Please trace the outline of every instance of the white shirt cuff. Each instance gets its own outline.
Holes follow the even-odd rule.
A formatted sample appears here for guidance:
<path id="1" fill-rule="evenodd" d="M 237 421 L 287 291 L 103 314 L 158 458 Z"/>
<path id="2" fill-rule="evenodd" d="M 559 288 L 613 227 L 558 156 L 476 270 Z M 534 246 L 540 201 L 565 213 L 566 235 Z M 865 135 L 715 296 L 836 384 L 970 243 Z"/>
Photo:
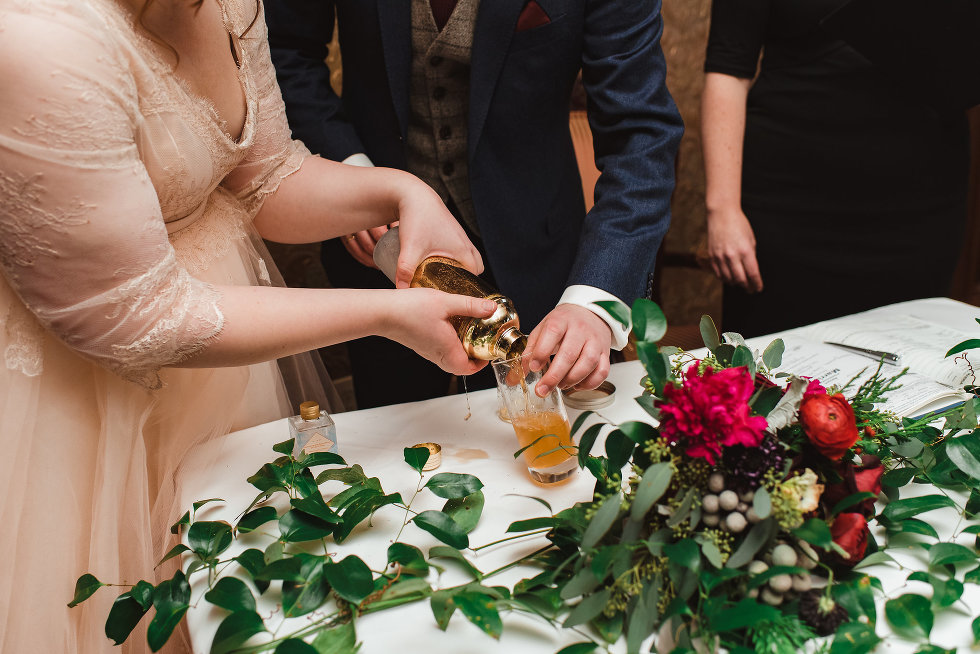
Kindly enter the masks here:
<path id="1" fill-rule="evenodd" d="M 366 167 L 374 167 L 373 163 L 367 155 L 363 153 L 355 153 L 343 160 L 342 163 L 355 166 Z"/>
<path id="2" fill-rule="evenodd" d="M 593 312 L 609 326 L 612 334 L 612 349 L 621 350 L 627 345 L 631 326 L 624 326 L 603 309 L 593 303 L 597 301 L 622 301 L 612 294 L 598 288 L 586 285 L 574 285 L 567 287 L 557 304 L 571 304 L 581 306 Z"/>

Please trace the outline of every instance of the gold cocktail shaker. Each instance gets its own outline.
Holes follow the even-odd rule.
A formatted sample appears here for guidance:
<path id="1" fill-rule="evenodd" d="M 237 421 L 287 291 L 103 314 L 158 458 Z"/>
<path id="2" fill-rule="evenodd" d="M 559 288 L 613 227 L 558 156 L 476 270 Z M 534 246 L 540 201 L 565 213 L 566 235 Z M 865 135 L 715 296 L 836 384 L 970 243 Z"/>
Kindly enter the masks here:
<path id="1" fill-rule="evenodd" d="M 519 319 L 512 301 L 480 278 L 463 268 L 461 264 L 452 258 L 433 256 L 423 260 L 417 267 L 410 286 L 436 289 L 450 293 L 494 300 L 497 305 L 495 312 L 487 318 L 453 317 L 451 321 L 469 357 L 482 360 L 500 360 L 513 358 L 521 354 L 526 346 L 527 338 L 520 330 Z M 400 247 L 397 226 L 387 232 L 378 242 L 374 251 L 374 261 L 388 278 L 394 281 Z"/>

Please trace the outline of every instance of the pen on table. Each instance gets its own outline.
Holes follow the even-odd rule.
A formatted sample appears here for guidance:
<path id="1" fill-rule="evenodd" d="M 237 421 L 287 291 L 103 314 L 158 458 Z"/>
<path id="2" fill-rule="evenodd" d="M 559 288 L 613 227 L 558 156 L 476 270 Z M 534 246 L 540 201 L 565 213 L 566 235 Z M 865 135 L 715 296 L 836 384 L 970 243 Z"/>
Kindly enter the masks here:
<path id="1" fill-rule="evenodd" d="M 860 355 L 866 356 L 875 360 L 883 362 L 892 365 L 901 366 L 901 359 L 900 355 L 890 352 L 861 347 L 835 342 L 825 341 L 826 344 L 841 348 Z"/>

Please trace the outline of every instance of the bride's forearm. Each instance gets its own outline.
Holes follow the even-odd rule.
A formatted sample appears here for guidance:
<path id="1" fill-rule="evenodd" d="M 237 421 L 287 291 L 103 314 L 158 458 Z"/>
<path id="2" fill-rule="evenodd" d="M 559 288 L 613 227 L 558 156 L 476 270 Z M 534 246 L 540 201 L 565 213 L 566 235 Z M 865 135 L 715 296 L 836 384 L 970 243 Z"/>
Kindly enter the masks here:
<path id="1" fill-rule="evenodd" d="M 365 168 L 347 165 L 313 156 L 306 159 L 299 170 L 282 180 L 278 190 L 267 198 L 253 223 L 263 239 L 284 243 L 306 243 L 319 241 L 396 221 L 400 203 L 411 193 L 429 192 L 418 179 L 405 172 L 386 168 Z"/>
<path id="2" fill-rule="evenodd" d="M 246 365 L 274 359 L 369 335 L 390 335 L 390 324 L 394 308 L 400 300 L 392 290 L 315 289 L 225 286 L 219 288 L 222 294 L 220 306 L 224 316 L 224 325 L 219 336 L 202 351 L 177 365 L 181 367 L 220 367 Z"/>

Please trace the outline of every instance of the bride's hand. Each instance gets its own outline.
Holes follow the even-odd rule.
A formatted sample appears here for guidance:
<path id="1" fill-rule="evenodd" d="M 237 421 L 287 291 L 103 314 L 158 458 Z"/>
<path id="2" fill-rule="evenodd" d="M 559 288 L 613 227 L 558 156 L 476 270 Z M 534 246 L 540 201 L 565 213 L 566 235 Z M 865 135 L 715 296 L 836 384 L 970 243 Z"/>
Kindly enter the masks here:
<path id="1" fill-rule="evenodd" d="M 397 218 L 400 222 L 400 238 L 401 244 L 396 276 L 396 288 L 408 288 L 418 263 L 430 256 L 445 256 L 460 262 L 464 268 L 479 275 L 484 268 L 481 256 L 435 191 L 420 181 L 410 187 L 402 196 L 397 209 Z"/>
<path id="2" fill-rule="evenodd" d="M 448 319 L 453 316 L 485 318 L 493 314 L 497 306 L 493 301 L 461 295 L 456 295 L 422 287 L 392 291 L 390 307 L 390 319 L 381 335 L 396 341 L 412 349 L 447 372 L 458 375 L 470 375 L 482 369 L 488 362 L 469 359 L 460 341 L 455 328 Z"/>

